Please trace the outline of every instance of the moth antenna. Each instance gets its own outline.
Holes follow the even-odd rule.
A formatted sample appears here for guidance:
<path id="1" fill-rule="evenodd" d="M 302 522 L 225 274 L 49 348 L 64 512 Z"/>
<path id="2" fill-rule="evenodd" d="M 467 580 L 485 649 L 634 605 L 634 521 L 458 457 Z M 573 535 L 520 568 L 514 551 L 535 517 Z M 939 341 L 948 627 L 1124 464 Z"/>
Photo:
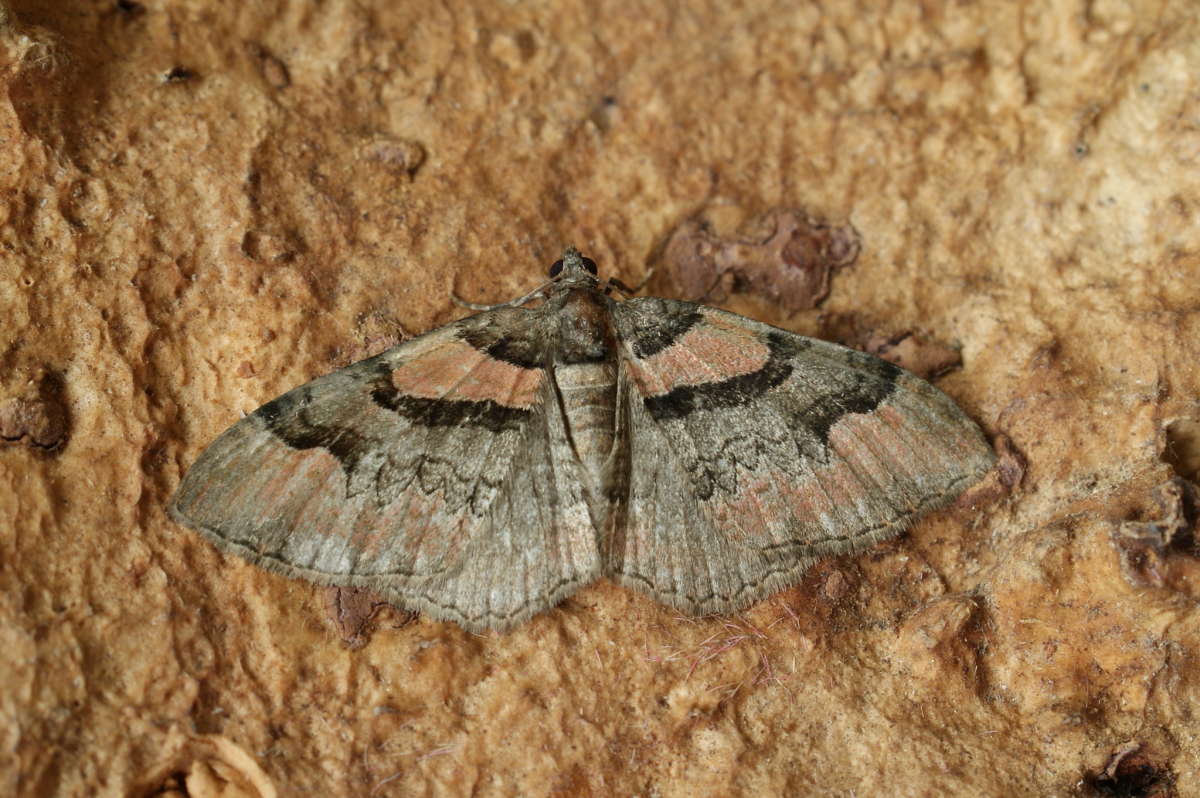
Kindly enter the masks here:
<path id="1" fill-rule="evenodd" d="M 629 297 L 636 293 L 636 289 L 629 287 L 622 281 L 617 278 L 609 278 L 606 282 L 605 289 L 605 293 L 609 294 L 614 291 L 621 294 L 626 297 Z"/>
<path id="2" fill-rule="evenodd" d="M 628 297 L 632 296 L 641 292 L 656 272 L 656 266 L 652 265 L 644 275 L 636 286 L 630 287 L 617 278 L 608 278 L 606 292 L 607 294 L 610 289 L 614 289 Z"/>
<path id="3" fill-rule="evenodd" d="M 657 269 L 656 265 L 652 264 L 643 276 L 641 280 L 633 290 L 636 292 L 641 292 L 653 277 Z"/>
<path id="4" fill-rule="evenodd" d="M 538 298 L 544 298 L 545 289 L 553 284 L 548 282 L 521 297 L 507 302 L 492 304 L 482 304 L 470 302 L 461 298 L 452 291 L 450 297 L 454 303 L 466 308 L 477 311 L 490 311 L 505 307 L 517 307 Z"/>
<path id="5" fill-rule="evenodd" d="M 455 304 L 470 310 L 479 311 L 490 311 L 507 305 L 509 303 L 489 304 L 481 304 L 468 301 L 461 298 L 456 294 L 452 292 L 450 298 Z"/>

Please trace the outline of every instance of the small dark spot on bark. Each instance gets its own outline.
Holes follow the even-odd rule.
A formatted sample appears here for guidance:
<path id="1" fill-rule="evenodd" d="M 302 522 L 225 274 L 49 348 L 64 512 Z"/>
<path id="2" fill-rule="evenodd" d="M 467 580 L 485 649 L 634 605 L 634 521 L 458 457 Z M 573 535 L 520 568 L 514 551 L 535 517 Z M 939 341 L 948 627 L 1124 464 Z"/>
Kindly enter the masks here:
<path id="1" fill-rule="evenodd" d="M 1139 744 L 1129 744 L 1114 752 L 1103 770 L 1097 773 L 1088 774 L 1083 781 L 1086 794 L 1103 798 L 1174 798 L 1177 794 L 1174 787 L 1175 776 L 1166 763 L 1156 762 Z"/>
<path id="2" fill-rule="evenodd" d="M 64 387 L 60 378 L 52 372 L 42 369 L 14 395 L 8 398 L 0 398 L 0 442 L 21 443 L 48 452 L 60 450 L 65 444 L 69 435 L 70 420 L 63 394 Z"/>
<path id="3" fill-rule="evenodd" d="M 1181 478 L 1193 482 L 1200 482 L 1200 420 L 1192 418 L 1178 418 L 1167 423 L 1163 429 L 1164 443 L 1162 458 Z"/>
<path id="4" fill-rule="evenodd" d="M 197 77 L 197 74 L 192 70 L 182 66 L 175 66 L 165 74 L 163 80 L 167 83 L 180 83 L 190 81 Z"/>
<path id="5" fill-rule="evenodd" d="M 1200 513 L 1200 491 L 1195 484 L 1178 477 L 1173 478 L 1155 488 L 1154 499 L 1160 510 L 1154 520 L 1132 520 L 1122 523 L 1113 534 L 1113 541 L 1120 555 L 1123 573 L 1130 582 L 1137 585 L 1159 587 L 1171 584 L 1173 555 L 1200 556 L 1200 549 L 1197 545 L 1197 526 Z"/>
<path id="6" fill-rule="evenodd" d="M 255 46 L 252 52 L 258 63 L 259 70 L 265 81 L 274 88 L 281 90 L 291 86 L 290 72 L 284 62 L 267 48 L 260 46 Z"/>

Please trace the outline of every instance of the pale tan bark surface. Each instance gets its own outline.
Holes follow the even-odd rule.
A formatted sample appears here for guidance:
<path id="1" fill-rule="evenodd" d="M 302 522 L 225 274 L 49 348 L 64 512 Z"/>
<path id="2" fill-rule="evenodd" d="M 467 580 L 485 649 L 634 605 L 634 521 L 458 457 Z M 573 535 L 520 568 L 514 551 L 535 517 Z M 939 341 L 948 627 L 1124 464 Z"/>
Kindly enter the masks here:
<path id="1" fill-rule="evenodd" d="M 0 9 L 0 695 L 0 794 L 20 796 L 523 795 L 1200 795 L 1200 569 L 1185 528 L 1159 552 L 1153 527 L 1122 522 L 1170 520 L 1154 491 L 1176 474 L 1195 480 L 1200 461 L 1200 29 L 1192 2 L 773 3 L 465 3 L 8 0 Z M 510 634 L 480 636 L 385 609 L 365 637 L 339 623 L 325 590 L 255 570 L 168 521 L 163 509 L 186 466 L 229 423 L 287 388 L 462 314 L 449 296 L 501 302 L 536 286 L 565 244 L 574 242 L 625 283 L 637 283 L 681 224 L 701 212 L 725 230 L 774 209 L 797 207 L 858 231 L 862 249 L 818 309 L 787 315 L 776 302 L 736 293 L 724 306 L 803 333 L 845 339 L 849 329 L 887 336 L 909 331 L 961 348 L 962 367 L 937 382 L 993 435 L 1004 433 L 1029 464 L 1021 484 L 930 516 L 897 542 L 817 567 L 802 584 L 734 618 L 688 620 L 605 582 Z"/>

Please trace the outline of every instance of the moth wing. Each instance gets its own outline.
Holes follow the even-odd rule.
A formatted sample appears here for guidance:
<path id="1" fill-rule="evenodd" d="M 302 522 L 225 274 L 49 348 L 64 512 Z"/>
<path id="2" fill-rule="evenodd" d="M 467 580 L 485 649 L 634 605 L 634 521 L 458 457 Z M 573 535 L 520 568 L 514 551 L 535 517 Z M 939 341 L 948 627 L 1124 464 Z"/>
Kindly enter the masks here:
<path id="1" fill-rule="evenodd" d="M 613 579 L 695 615 L 736 610 L 795 583 L 811 563 L 826 556 L 856 552 L 898 534 L 919 516 L 948 502 L 990 469 L 995 457 L 978 428 L 948 397 L 924 381 L 883 360 L 830 343 L 806 338 L 727 312 L 691 303 L 642 297 L 612 305 L 620 346 L 620 372 L 623 421 L 629 432 L 629 487 L 624 523 L 605 550 L 605 571 Z"/>
<path id="2" fill-rule="evenodd" d="M 371 588 L 396 603 L 475 630 L 510 627 L 547 608 L 599 575 L 599 554 L 561 412 L 546 371 L 537 364 L 541 317 L 535 311 L 507 308 L 470 317 L 294 389 L 242 419 L 211 444 L 188 471 L 171 503 L 173 518 L 201 532 L 218 547 L 272 570 L 320 583 Z M 506 361 L 487 353 L 505 348 Z"/>

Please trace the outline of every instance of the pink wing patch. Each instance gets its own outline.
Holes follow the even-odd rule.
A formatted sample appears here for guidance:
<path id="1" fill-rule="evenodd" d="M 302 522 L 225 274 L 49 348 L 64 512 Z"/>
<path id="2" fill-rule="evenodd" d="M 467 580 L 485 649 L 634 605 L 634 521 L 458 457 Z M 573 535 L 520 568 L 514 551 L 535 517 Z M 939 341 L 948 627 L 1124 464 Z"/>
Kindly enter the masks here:
<path id="1" fill-rule="evenodd" d="M 391 372 L 391 382 L 394 388 L 405 395 L 418 398 L 472 402 L 491 401 L 506 407 L 529 408 L 537 402 L 544 374 L 544 370 L 524 368 L 490 357 L 462 340 L 445 344 L 427 353 L 422 357 L 401 363 Z"/>
<path id="2" fill-rule="evenodd" d="M 731 323 L 727 318 L 703 313 L 704 321 L 692 327 L 670 346 L 646 358 L 632 358 L 627 361 L 629 373 L 642 396 L 655 396 L 665 394 L 678 387 L 708 384 L 759 371 L 771 356 L 767 345 L 748 329 Z"/>

